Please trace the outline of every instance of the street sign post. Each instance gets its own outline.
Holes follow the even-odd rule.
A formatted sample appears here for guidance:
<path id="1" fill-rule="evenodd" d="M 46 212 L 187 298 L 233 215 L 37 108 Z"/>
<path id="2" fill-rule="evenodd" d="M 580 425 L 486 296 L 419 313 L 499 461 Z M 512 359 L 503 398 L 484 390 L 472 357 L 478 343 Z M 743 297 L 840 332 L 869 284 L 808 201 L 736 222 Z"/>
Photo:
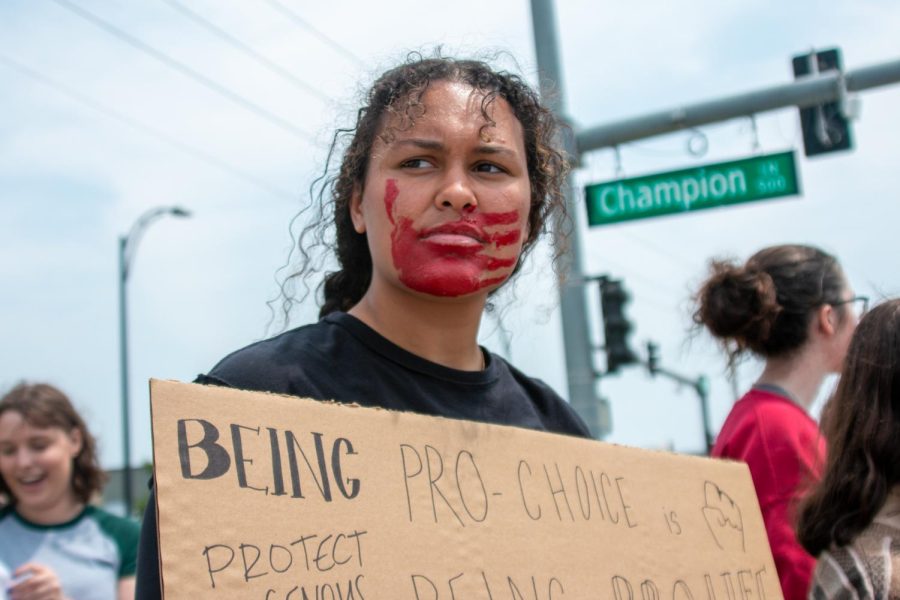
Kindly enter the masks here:
<path id="1" fill-rule="evenodd" d="M 626 221 L 707 209 L 798 194 L 800 187 L 794 152 L 789 151 L 668 172 L 651 174 L 586 186 L 586 196 L 589 226 L 597 226 Z"/>

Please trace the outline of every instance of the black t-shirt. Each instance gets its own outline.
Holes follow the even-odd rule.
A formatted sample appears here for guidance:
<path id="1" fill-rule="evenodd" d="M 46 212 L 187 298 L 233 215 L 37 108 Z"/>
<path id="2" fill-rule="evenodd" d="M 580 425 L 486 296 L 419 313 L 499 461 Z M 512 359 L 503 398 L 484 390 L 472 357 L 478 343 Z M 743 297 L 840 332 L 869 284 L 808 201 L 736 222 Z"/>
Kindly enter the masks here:
<path id="1" fill-rule="evenodd" d="M 195 382 L 256 391 L 263 391 L 405 411 L 589 437 L 588 428 L 567 403 L 543 382 L 526 376 L 498 356 L 485 351 L 485 369 L 477 372 L 456 370 L 428 361 L 397 346 L 354 317 L 344 313 L 332 313 L 316 323 L 298 328 L 246 347 L 227 356 L 206 375 L 200 375 Z M 158 553 L 154 503 L 151 497 L 145 517 L 138 559 L 137 600 L 160 599 Z"/>

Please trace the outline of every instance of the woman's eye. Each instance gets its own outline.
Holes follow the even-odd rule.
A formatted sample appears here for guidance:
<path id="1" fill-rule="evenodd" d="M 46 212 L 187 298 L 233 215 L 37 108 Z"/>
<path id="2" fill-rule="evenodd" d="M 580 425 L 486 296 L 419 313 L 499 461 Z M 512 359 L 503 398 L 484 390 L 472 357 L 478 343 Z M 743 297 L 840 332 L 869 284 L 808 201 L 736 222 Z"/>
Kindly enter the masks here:
<path id="1" fill-rule="evenodd" d="M 432 166 L 431 162 L 425 159 L 419 158 L 405 160 L 401 165 L 401 167 L 406 168 L 417 169 L 426 168 Z"/>
<path id="2" fill-rule="evenodd" d="M 495 164 L 491 163 L 479 163 L 476 167 L 476 171 L 486 173 L 502 173 L 507 172 L 502 168 Z"/>

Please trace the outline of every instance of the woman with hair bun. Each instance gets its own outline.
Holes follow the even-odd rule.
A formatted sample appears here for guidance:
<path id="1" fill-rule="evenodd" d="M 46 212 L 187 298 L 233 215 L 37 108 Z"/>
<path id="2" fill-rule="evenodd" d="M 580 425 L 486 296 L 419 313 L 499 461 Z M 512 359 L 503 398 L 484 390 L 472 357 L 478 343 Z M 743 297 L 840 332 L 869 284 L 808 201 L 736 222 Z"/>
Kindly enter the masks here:
<path id="1" fill-rule="evenodd" d="M 130 520 L 110 514 L 88 503 L 101 490 L 105 477 L 97 461 L 95 441 L 66 395 L 48 384 L 19 384 L 0 399 L 0 497 L 5 495 L 8 505 L 0 509 L 0 597 L 12 600 L 133 600 L 139 526 Z"/>
<path id="2" fill-rule="evenodd" d="M 829 454 L 821 481 L 805 500 L 799 513 L 798 538 L 805 548 L 818 559 L 810 598 L 900 599 L 900 442 L 900 300 L 895 299 L 880 304 L 862 319 L 851 342 L 839 385 L 823 410 L 822 430 L 829 447 Z"/>
<path id="3" fill-rule="evenodd" d="M 717 438 L 712 456 L 743 461 L 749 465 L 785 599 L 806 598 L 815 561 L 796 540 L 793 525 L 797 502 L 807 483 L 819 478 L 826 450 L 817 425 L 807 412 L 827 375 L 840 371 L 860 311 L 851 306 L 864 298 L 855 297 L 836 258 L 817 248 L 803 245 L 778 245 L 758 251 L 743 265 L 725 261 L 712 261 L 710 275 L 696 296 L 697 308 L 693 318 L 724 345 L 732 364 L 747 352 L 765 360 L 765 368 L 752 388 L 733 407 Z"/>

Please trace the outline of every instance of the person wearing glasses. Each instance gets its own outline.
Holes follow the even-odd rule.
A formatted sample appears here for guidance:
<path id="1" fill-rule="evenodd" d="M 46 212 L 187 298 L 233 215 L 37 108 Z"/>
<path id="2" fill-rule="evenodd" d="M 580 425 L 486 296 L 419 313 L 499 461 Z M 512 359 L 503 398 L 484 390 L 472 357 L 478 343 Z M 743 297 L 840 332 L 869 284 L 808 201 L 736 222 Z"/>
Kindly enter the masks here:
<path id="1" fill-rule="evenodd" d="M 805 500 L 799 512 L 798 538 L 807 550 L 818 558 L 809 598 L 854 598 L 865 599 L 900 598 L 900 431 L 900 298 L 882 302 L 862 318 L 852 339 L 838 386 L 823 410 L 822 431 L 830 449 L 821 481 Z"/>
<path id="2" fill-rule="evenodd" d="M 793 526 L 798 502 L 806 488 L 820 476 L 825 454 L 825 444 L 815 421 L 807 414 L 826 376 L 840 371 L 859 316 L 866 309 L 867 299 L 854 295 L 836 258 L 816 247 L 790 244 L 763 248 L 742 264 L 721 260 L 711 260 L 709 275 L 696 295 L 695 323 L 706 328 L 725 347 L 731 365 L 748 353 L 765 360 L 764 370 L 748 392 L 734 405 L 717 438 L 711 455 L 748 463 L 785 599 L 806 598 L 816 560 L 798 543 Z"/>

